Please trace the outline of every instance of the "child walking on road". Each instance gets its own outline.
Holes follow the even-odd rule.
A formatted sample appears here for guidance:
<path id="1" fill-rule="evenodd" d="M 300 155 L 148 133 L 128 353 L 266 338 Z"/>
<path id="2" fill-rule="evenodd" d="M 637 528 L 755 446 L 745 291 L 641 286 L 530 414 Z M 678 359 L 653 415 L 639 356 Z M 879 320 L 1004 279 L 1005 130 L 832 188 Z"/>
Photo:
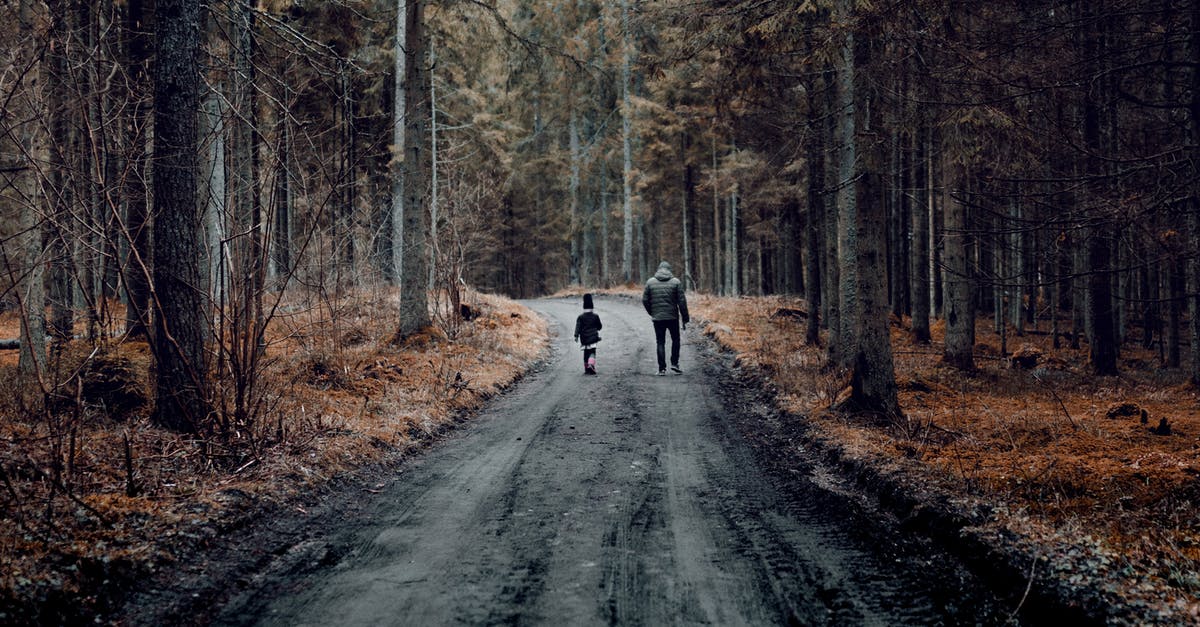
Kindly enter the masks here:
<path id="1" fill-rule="evenodd" d="M 602 324 L 598 315 L 593 312 L 593 298 L 590 293 L 584 295 L 583 300 L 584 312 L 577 317 L 574 335 L 574 339 L 580 342 L 584 360 L 585 374 L 596 375 L 595 362 L 596 346 L 601 340 L 599 332 L 602 328 Z"/>

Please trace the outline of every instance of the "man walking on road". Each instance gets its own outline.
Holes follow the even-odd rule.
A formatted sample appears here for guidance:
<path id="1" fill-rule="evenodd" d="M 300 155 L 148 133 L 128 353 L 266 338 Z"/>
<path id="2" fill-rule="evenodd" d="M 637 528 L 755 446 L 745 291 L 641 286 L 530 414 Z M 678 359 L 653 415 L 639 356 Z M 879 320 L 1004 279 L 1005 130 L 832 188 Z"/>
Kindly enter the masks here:
<path id="1" fill-rule="evenodd" d="M 659 377 L 665 375 L 667 366 L 665 356 L 665 335 L 669 330 L 672 342 L 670 364 L 671 370 L 677 374 L 682 374 L 679 364 L 680 346 L 680 320 L 684 329 L 690 319 L 687 307 L 684 287 L 678 278 L 673 277 L 670 266 L 666 261 L 661 261 L 655 275 L 647 282 L 643 295 L 643 306 L 652 319 L 655 333 Z"/>

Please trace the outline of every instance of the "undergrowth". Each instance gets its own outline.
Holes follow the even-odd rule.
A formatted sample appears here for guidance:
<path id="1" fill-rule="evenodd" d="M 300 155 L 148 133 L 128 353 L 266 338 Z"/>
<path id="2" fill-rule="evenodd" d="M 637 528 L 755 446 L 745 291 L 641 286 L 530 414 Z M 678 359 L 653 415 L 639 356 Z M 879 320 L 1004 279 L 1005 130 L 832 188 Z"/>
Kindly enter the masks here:
<path id="1" fill-rule="evenodd" d="M 383 289 L 329 295 L 297 295 L 282 303 L 266 334 L 265 358 L 256 382 L 255 421 L 190 436 L 164 430 L 151 423 L 150 355 L 145 342 L 105 339 L 93 345 L 77 340 L 60 351 L 57 394 L 41 398 L 17 392 L 0 394 L 0 623 L 75 623 L 112 608 L 125 584 L 176 558 L 178 548 L 216 536 L 225 524 L 267 502 L 279 502 L 348 471 L 408 451 L 507 386 L 539 358 L 548 340 L 544 320 L 509 300 L 472 292 L 460 303 L 470 306 L 470 320 L 456 320 L 451 337 L 436 328 L 398 344 L 392 342 L 396 327 L 395 291 Z M 17 381 L 15 350 L 0 354 L 0 381 Z M 108 372 L 108 387 L 87 388 L 89 372 Z M 16 319 L 0 317 L 0 336 L 16 335 Z M 216 373 L 218 394 L 231 394 Z"/>
<path id="2" fill-rule="evenodd" d="M 1052 348 L 1050 337 L 1035 328 L 1022 337 L 1009 337 L 1010 346 L 1039 358 L 1032 368 L 1017 367 L 997 347 L 1002 343 L 988 319 L 978 322 L 977 371 L 968 375 L 940 364 L 944 326 L 935 322 L 932 345 L 914 343 L 904 321 L 893 320 L 891 335 L 903 417 L 882 424 L 829 410 L 848 393 L 848 374 L 828 365 L 823 347 L 805 346 L 803 320 L 773 314 L 781 309 L 806 310 L 804 301 L 775 297 L 733 299 L 688 295 L 694 316 L 705 320 L 704 333 L 735 353 L 738 363 L 764 374 L 785 411 L 805 418 L 814 437 L 876 467 L 924 482 L 977 516 L 979 526 L 1011 535 L 1042 561 L 1041 571 L 1072 585 L 1092 585 L 1142 611 L 1145 622 L 1200 622 L 1200 398 L 1181 370 L 1160 368 L 1156 354 L 1127 343 L 1119 377 L 1094 377 L 1088 371 L 1086 349 Z M 1170 434 L 1157 428 L 1165 418 Z"/>

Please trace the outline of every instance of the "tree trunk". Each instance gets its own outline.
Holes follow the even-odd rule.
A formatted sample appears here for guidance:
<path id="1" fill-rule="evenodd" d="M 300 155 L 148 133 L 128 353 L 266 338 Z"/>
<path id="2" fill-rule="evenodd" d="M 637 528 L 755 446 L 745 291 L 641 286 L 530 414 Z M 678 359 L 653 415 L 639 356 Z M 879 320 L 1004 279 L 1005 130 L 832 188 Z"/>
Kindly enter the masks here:
<path id="1" fill-rule="evenodd" d="M 129 80 L 131 102 L 126 123 L 126 132 L 128 140 L 129 175 L 125 177 L 125 233 L 128 238 L 128 254 L 121 266 L 121 275 L 124 283 L 127 312 L 126 321 L 126 334 L 131 337 L 146 336 L 149 325 L 150 232 L 147 189 L 148 171 L 146 155 L 148 113 L 147 108 L 148 92 L 147 65 L 150 59 L 151 45 L 143 0 L 128 0 L 125 11 L 125 28 L 128 39 L 127 62 L 126 70 Z"/>
<path id="2" fill-rule="evenodd" d="M 1088 275 L 1086 284 L 1089 325 L 1089 359 L 1094 373 L 1098 375 L 1116 375 L 1118 350 L 1113 303 L 1111 267 L 1112 263 L 1113 239 L 1107 222 L 1091 227 L 1087 242 Z M 1094 204 L 1103 197 L 1106 183 L 1096 178 L 1106 169 L 1096 156 L 1104 153 L 1104 143 L 1102 135 L 1102 94 L 1098 94 L 1094 85 L 1090 81 L 1083 97 L 1082 126 L 1083 142 L 1088 155 L 1084 160 L 1085 172 L 1088 182 L 1089 200 Z M 1094 31 L 1094 20 L 1103 13 L 1103 1 L 1098 5 L 1083 3 L 1082 37 L 1087 76 L 1092 77 L 1099 76 L 1105 47 L 1103 38 Z"/>
<path id="3" fill-rule="evenodd" d="M 727 265 L 726 269 L 727 287 L 726 293 L 730 296 L 736 297 L 740 295 L 740 267 L 738 253 L 739 203 L 738 186 L 736 182 L 732 185 L 727 207 L 728 213 L 727 235 L 728 239 L 726 261 Z"/>
<path id="4" fill-rule="evenodd" d="M 872 93 L 866 78 L 866 68 L 870 60 L 872 37 L 853 37 L 851 63 L 849 68 L 854 132 L 848 134 L 854 145 L 854 153 L 863 159 L 859 171 L 851 170 L 855 202 L 847 206 L 852 206 L 853 232 L 848 240 L 853 252 L 852 263 L 856 292 L 853 308 L 844 311 L 852 319 L 853 355 L 851 361 L 851 393 L 848 403 L 855 410 L 889 418 L 901 417 L 889 331 L 886 234 L 887 214 L 879 189 L 885 159 L 879 130 L 872 127 Z"/>
<path id="5" fill-rule="evenodd" d="M 1172 251 L 1166 265 L 1167 269 L 1168 307 L 1168 321 L 1165 337 L 1167 348 L 1166 366 L 1177 369 L 1181 364 L 1181 346 L 1182 314 L 1185 285 L 1184 276 L 1181 268 L 1182 262 L 1174 256 L 1176 251 Z"/>
<path id="6" fill-rule="evenodd" d="M 32 170 L 14 174 L 18 181 L 14 186 L 23 200 L 20 205 L 18 247 L 18 259 L 21 266 L 16 275 L 22 278 L 16 287 L 21 309 L 18 367 L 19 376 L 26 381 L 33 381 L 43 372 L 46 358 L 45 282 L 44 263 L 42 256 L 42 226 L 36 198 L 36 178 Z M 17 137 L 19 154 L 31 157 L 36 153 L 32 124 L 22 124 Z M 31 0 L 21 0 L 18 9 L 18 19 L 21 25 L 31 28 L 32 13 Z M 33 43 L 19 49 L 15 67 L 25 67 L 34 54 Z M 28 88 L 31 81 L 23 81 L 22 88 Z"/>
<path id="7" fill-rule="evenodd" d="M 443 263 L 440 252 L 440 245 L 438 237 L 439 201 L 437 109 L 434 75 L 436 63 L 435 43 L 432 36 L 427 34 L 426 43 L 429 49 L 428 69 L 425 78 L 430 98 L 429 107 L 430 116 L 429 121 L 430 148 L 429 155 L 430 196 L 429 205 L 429 241 L 430 257 L 428 283 L 428 290 L 435 290 L 435 274 L 438 264 Z M 451 289 L 457 289 L 452 284 Z"/>
<path id="8" fill-rule="evenodd" d="M 825 254 L 824 236 L 828 236 L 825 230 L 827 205 L 822 189 L 825 179 L 825 133 L 817 96 L 812 95 L 815 90 L 810 90 L 809 101 L 809 129 L 807 183 L 807 214 L 805 218 L 806 253 L 805 268 L 805 291 L 809 314 L 806 324 L 805 344 L 817 347 L 820 343 L 820 323 L 822 319 L 822 261 Z"/>
<path id="9" fill-rule="evenodd" d="M 1194 170 L 1190 177 L 1188 189 L 1187 220 L 1188 243 L 1191 254 L 1187 263 L 1189 284 L 1188 307 L 1190 318 L 1189 368 L 1192 384 L 1200 387 L 1200 256 L 1200 173 Z M 1189 19 L 1188 58 L 1191 63 L 1190 81 L 1191 85 L 1188 121 L 1190 162 L 1193 168 L 1200 168 L 1200 3 L 1192 2 L 1189 6 Z"/>
<path id="10" fill-rule="evenodd" d="M 404 200 L 404 174 L 406 107 L 405 83 L 407 79 L 406 66 L 407 57 L 406 48 L 407 0 L 397 0 L 396 34 L 394 47 L 395 65 L 395 72 L 393 89 L 392 156 L 390 164 L 391 176 L 391 252 L 394 284 L 399 287 L 401 294 L 404 290 Z"/>
<path id="11" fill-rule="evenodd" d="M 246 368 L 254 360 L 261 328 L 264 263 L 262 211 L 261 196 L 259 192 L 259 144 L 257 100 L 257 87 L 255 83 L 255 22 L 254 9 L 248 0 L 239 0 L 232 17 L 235 40 L 233 98 L 236 114 L 234 122 L 233 169 L 235 178 L 233 218 L 234 230 L 234 264 L 238 273 L 234 288 L 238 290 L 237 302 L 230 303 L 238 333 L 237 341 L 242 349 L 241 362 Z"/>
<path id="12" fill-rule="evenodd" d="M 336 196 L 338 203 L 336 210 L 336 227 L 334 244 L 340 254 L 337 256 L 339 261 L 338 281 L 355 276 L 358 259 L 356 252 L 356 174 L 355 109 L 353 97 L 353 85 L 351 65 L 346 61 L 339 64 L 339 108 L 341 116 L 339 168 L 337 180 L 338 192 Z M 424 275 L 412 278 L 424 283 Z M 415 62 L 422 63 L 424 59 L 416 59 Z"/>
<path id="13" fill-rule="evenodd" d="M 970 278 L 966 226 L 966 199 L 951 197 L 943 210 L 943 225 L 945 293 L 943 301 L 945 309 L 946 326 L 945 345 L 943 357 L 944 362 L 961 370 L 969 371 L 974 369 L 973 352 L 975 337 L 975 317 L 971 299 Z M 954 187 L 958 194 L 965 194 L 963 187 L 965 177 L 961 166 L 955 166 Z"/>
<path id="14" fill-rule="evenodd" d="M 156 11 L 156 62 L 154 68 L 155 175 L 153 179 L 155 213 L 154 234 L 154 282 L 156 310 L 154 344 L 157 399 L 153 419 L 167 428 L 195 433 L 208 415 L 208 401 L 205 394 L 206 368 L 204 357 L 202 326 L 204 302 L 199 291 L 199 219 L 196 202 L 198 140 L 197 127 L 200 81 L 199 53 L 203 20 L 200 4 L 186 0 L 158 0 Z"/>
<path id="15" fill-rule="evenodd" d="M 200 184 L 202 212 L 202 259 L 207 263 L 202 270 L 202 283 L 214 308 L 214 314 L 219 318 L 229 298 L 230 265 L 224 241 L 226 234 L 226 205 L 227 183 L 225 160 L 226 130 L 220 96 L 212 93 L 204 103 L 201 119 L 204 123 L 201 136 L 210 138 L 204 152 L 205 156 Z M 214 331 L 218 328 L 215 320 L 209 323 Z"/>
<path id="16" fill-rule="evenodd" d="M 568 133 L 570 167 L 569 190 L 569 226 L 570 248 L 569 283 L 573 286 L 580 286 L 579 247 L 580 231 L 579 218 L 581 166 L 581 152 L 578 128 L 578 117 L 577 108 L 572 100 L 570 111 Z"/>
<path id="17" fill-rule="evenodd" d="M 275 187 L 274 194 L 273 255 L 274 280 L 277 289 L 284 289 L 292 267 L 292 222 L 293 194 L 291 157 L 292 153 L 289 111 L 281 111 L 279 123 L 282 127 L 277 138 L 277 160 L 274 178 Z"/>
<path id="18" fill-rule="evenodd" d="M 1087 278 L 1087 299 L 1088 315 L 1090 319 L 1089 354 L 1090 363 L 1095 374 L 1103 376 L 1116 375 L 1118 354 L 1115 330 L 1115 323 L 1112 301 L 1110 268 L 1112 247 L 1110 235 L 1103 231 L 1104 227 L 1094 228 L 1088 240 L 1087 253 L 1088 265 L 1090 273 Z"/>
<path id="19" fill-rule="evenodd" d="M 714 126 L 713 133 L 713 258 L 712 282 L 714 294 L 725 294 L 725 283 L 721 281 L 721 194 L 719 184 L 719 170 L 716 164 L 716 130 Z"/>
<path id="20" fill-rule="evenodd" d="M 428 294 L 424 284 L 428 273 L 427 232 L 428 209 L 425 205 L 428 195 L 429 153 L 425 145 L 428 108 L 424 100 L 427 91 L 423 88 L 425 77 L 424 71 L 425 37 L 423 28 L 424 0 L 410 0 L 406 7 L 406 75 L 405 82 L 406 112 L 404 176 L 404 251 L 402 271 L 404 287 L 401 292 L 399 337 L 407 337 L 429 327 Z"/>
<path id="21" fill-rule="evenodd" d="M 691 286 L 694 290 L 694 282 L 692 281 L 691 230 L 692 221 L 690 215 L 695 202 L 694 166 L 688 157 L 691 145 L 691 135 L 685 130 L 681 135 L 681 160 L 683 164 L 683 186 L 681 216 L 681 233 L 684 270 L 682 279 L 685 291 Z"/>
<path id="22" fill-rule="evenodd" d="M 1006 291 L 1009 293 L 1012 322 L 1016 336 L 1023 336 L 1025 319 L 1023 307 L 1024 281 L 1027 269 L 1025 265 L 1025 257 L 1028 246 L 1022 219 L 1022 209 L 1018 201 L 1014 199 L 1010 205 L 1010 214 L 1013 219 L 1010 254 L 1011 256 L 1010 273 L 1014 277 Z"/>
<path id="23" fill-rule="evenodd" d="M 837 196 L 823 195 L 823 229 L 824 239 L 823 261 L 824 275 L 822 279 L 825 326 L 828 330 L 827 355 L 831 362 L 839 364 L 841 316 L 839 305 L 840 296 L 840 264 L 838 252 L 838 213 Z M 823 72 L 823 83 L 826 87 L 821 127 L 822 144 L 827 147 L 827 154 L 821 174 L 824 190 L 837 190 L 839 186 L 838 160 L 841 149 L 836 139 L 836 117 L 833 113 L 836 109 L 835 71 L 828 68 Z"/>
<path id="24" fill-rule="evenodd" d="M 622 121 L 623 171 L 623 237 L 622 260 L 622 280 L 626 285 L 632 282 L 633 211 L 632 206 L 632 119 L 631 88 L 632 38 L 629 26 L 628 11 L 628 0 L 622 0 L 621 10 L 623 46 L 622 63 L 622 101 L 621 111 Z"/>
<path id="25" fill-rule="evenodd" d="M 922 193 L 931 183 L 929 175 L 931 156 L 926 153 L 923 132 L 923 123 L 914 135 L 913 183 L 914 197 L 917 201 L 912 203 L 911 218 L 912 243 L 910 251 L 911 255 L 910 295 L 912 328 L 915 340 L 923 345 L 931 342 L 930 326 L 929 225 L 932 194 Z"/>
<path id="26" fill-rule="evenodd" d="M 73 300 L 72 251 L 70 245 L 73 203 L 79 200 L 74 194 L 72 177 L 69 172 L 76 164 L 70 163 L 73 141 L 73 123 L 72 116 L 74 103 L 69 87 L 71 64 L 67 58 L 68 50 L 75 47 L 68 45 L 69 31 L 67 3 L 62 0 L 51 0 L 46 3 L 50 20 L 49 35 L 52 43 L 47 52 L 49 71 L 45 76 L 49 100 L 49 189 L 45 190 L 46 205 L 45 238 L 50 268 L 48 291 L 51 311 L 47 329 L 51 337 L 64 341 L 72 339 L 74 322 Z"/>
<path id="27" fill-rule="evenodd" d="M 855 72 L 854 54 L 855 50 L 855 33 L 847 32 L 841 48 L 841 62 L 837 72 L 837 102 L 836 107 L 838 159 L 837 174 L 837 233 L 839 276 L 838 309 L 841 313 L 839 320 L 839 328 L 833 331 L 837 334 L 835 361 L 842 366 L 850 366 L 856 345 L 855 326 L 859 304 L 858 271 L 858 217 L 855 181 L 857 156 L 855 137 L 856 133 Z"/>
<path id="28" fill-rule="evenodd" d="M 931 313 L 934 318 L 944 318 L 945 310 L 945 277 L 944 269 L 945 259 L 943 250 L 946 244 L 944 229 L 946 202 L 947 198 L 946 185 L 945 160 L 936 154 L 935 147 L 939 145 L 935 140 L 935 131 L 930 127 L 926 147 L 929 158 L 929 173 L 930 238 L 931 246 L 930 262 L 931 274 Z"/>

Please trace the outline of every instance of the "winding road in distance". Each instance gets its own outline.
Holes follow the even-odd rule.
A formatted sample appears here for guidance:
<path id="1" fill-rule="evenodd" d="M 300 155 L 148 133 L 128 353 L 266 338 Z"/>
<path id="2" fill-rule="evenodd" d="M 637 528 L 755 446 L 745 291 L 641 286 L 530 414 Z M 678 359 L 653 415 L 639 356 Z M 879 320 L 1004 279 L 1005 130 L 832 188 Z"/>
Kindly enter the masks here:
<path id="1" fill-rule="evenodd" d="M 785 479 L 759 469 L 753 446 L 742 439 L 732 419 L 751 410 L 719 389 L 738 385 L 728 372 L 727 359 L 708 350 L 691 329 L 682 352 L 683 375 L 656 376 L 652 326 L 638 302 L 605 297 L 596 301 L 604 326 L 597 376 L 583 376 L 580 353 L 570 338 L 580 299 L 531 301 L 526 304 L 548 318 L 557 334 L 550 362 L 501 396 L 471 422 L 404 466 L 402 474 L 378 493 L 368 495 L 346 523 L 321 529 L 309 543 L 320 547 L 304 565 L 269 568 L 218 613 L 218 625 L 335 625 L 552 624 L 875 625 L 1004 622 L 1013 603 L 999 601 L 950 560 L 924 553 L 883 523 L 876 528 L 813 478 L 818 471 L 802 467 Z"/>

